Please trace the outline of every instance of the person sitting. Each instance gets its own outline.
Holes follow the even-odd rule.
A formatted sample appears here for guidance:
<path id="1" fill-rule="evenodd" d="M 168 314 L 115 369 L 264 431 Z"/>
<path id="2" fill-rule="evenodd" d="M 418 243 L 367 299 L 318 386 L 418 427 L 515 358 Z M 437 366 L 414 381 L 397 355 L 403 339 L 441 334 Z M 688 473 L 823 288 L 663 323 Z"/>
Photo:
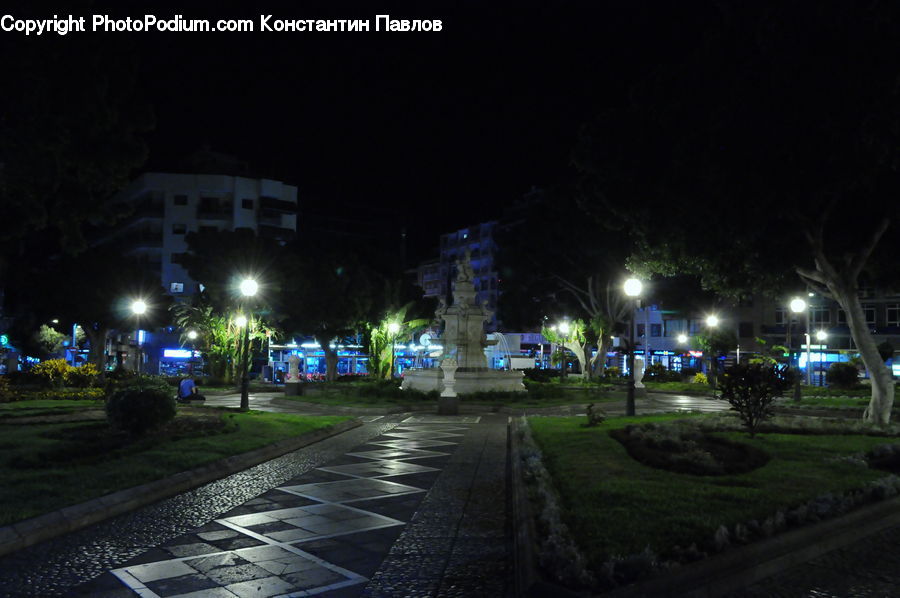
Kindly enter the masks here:
<path id="1" fill-rule="evenodd" d="M 205 397 L 199 393 L 198 387 L 194 379 L 190 377 L 187 377 L 179 383 L 178 400 L 182 402 L 195 401 L 205 401 Z"/>

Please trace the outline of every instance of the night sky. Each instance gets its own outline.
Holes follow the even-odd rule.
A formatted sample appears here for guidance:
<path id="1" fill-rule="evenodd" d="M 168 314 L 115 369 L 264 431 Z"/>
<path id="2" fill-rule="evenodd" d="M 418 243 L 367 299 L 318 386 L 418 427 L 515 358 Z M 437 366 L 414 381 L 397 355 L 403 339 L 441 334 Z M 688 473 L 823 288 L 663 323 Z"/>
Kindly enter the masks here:
<path id="1" fill-rule="evenodd" d="M 148 137 L 150 170 L 174 170 L 185 155 L 204 145 L 248 161 L 253 173 L 297 184 L 302 211 L 310 216 L 357 218 L 408 229 L 413 253 L 435 253 L 438 234 L 494 217 L 533 186 L 549 186 L 572 178 L 569 157 L 580 125 L 595 114 L 626 102 L 629 85 L 683 52 L 694 50 L 713 12 L 696 3 L 689 11 L 670 2 L 629 9 L 631 3 L 526 2 L 488 3 L 262 2 L 250 8 L 217 3 L 215 8 L 155 3 L 147 11 L 130 4 L 127 10 L 99 3 L 88 10 L 122 17 L 150 12 L 159 16 L 181 14 L 186 18 L 259 18 L 259 14 L 273 14 L 274 18 L 368 18 L 374 31 L 366 33 L 105 34 L 111 49 L 124 42 L 141 57 L 140 87 L 154 106 L 157 127 Z M 442 33 L 374 32 L 376 13 L 394 17 L 442 19 Z M 435 215 L 449 213 L 443 222 Z"/>

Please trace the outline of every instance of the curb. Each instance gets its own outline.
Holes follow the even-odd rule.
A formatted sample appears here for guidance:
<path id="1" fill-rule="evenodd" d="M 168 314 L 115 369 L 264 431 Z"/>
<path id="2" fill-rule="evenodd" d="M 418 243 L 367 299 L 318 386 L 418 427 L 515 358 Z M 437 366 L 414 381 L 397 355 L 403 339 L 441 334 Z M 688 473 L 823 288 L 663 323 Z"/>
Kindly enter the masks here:
<path id="1" fill-rule="evenodd" d="M 0 527 L 0 556 L 88 526 L 126 512 L 175 495 L 238 472 L 362 425 L 360 420 L 350 420 L 271 444 L 249 452 L 228 457 L 161 479 L 103 496 L 6 526 Z"/>
<path id="2" fill-rule="evenodd" d="M 508 428 L 511 481 L 511 492 L 513 535 L 513 563 L 514 595 L 518 597 L 532 597 L 555 596 L 565 598 L 585 595 L 546 580 L 537 563 L 537 532 L 529 498 L 523 481 L 518 419 L 512 418 Z"/>

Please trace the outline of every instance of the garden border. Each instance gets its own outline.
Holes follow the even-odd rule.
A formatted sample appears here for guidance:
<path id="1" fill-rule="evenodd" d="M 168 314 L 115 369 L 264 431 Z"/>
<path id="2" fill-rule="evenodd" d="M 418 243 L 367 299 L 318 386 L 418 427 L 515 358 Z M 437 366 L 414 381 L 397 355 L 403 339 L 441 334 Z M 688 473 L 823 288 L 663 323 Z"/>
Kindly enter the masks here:
<path id="1" fill-rule="evenodd" d="M 360 419 L 352 419 L 312 431 L 244 453 L 230 456 L 171 476 L 119 491 L 6 526 L 0 527 L 0 556 L 88 526 L 126 512 L 175 495 L 238 472 L 362 425 Z"/>
<path id="2" fill-rule="evenodd" d="M 616 598 L 629 598 L 676 595 L 691 598 L 710 598 L 726 595 L 826 553 L 853 543 L 889 527 L 900 524 L 900 496 L 856 509 L 839 517 L 784 532 L 773 537 L 730 548 L 724 552 L 681 567 L 648 580 L 615 589 L 601 595 Z M 512 496 L 514 535 L 514 574 L 517 596 L 585 596 L 589 594 L 562 587 L 549 581 L 536 563 L 537 539 L 533 515 L 522 476 L 520 441 L 518 435 L 519 424 L 513 419 L 510 429 L 510 458 L 512 462 Z"/>

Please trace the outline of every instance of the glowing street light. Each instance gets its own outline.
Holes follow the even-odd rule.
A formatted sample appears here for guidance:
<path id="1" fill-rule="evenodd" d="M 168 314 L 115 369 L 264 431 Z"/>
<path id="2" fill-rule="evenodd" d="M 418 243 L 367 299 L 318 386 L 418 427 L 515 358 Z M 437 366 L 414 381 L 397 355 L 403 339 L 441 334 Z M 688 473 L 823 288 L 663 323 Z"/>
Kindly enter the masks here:
<path id="1" fill-rule="evenodd" d="M 131 310 L 133 314 L 138 315 L 142 315 L 146 313 L 147 309 L 147 304 L 143 300 L 137 299 L 139 300 L 134 300 L 131 304 Z"/>
<path id="2" fill-rule="evenodd" d="M 687 335 L 682 333 L 677 336 L 677 342 L 682 345 L 687 344 L 688 340 L 688 336 Z"/>
<path id="3" fill-rule="evenodd" d="M 828 334 L 826 330 L 821 329 L 816 332 L 816 338 L 822 346 L 818 347 L 819 353 L 819 386 L 823 386 L 823 370 L 822 366 L 824 355 L 824 348 L 825 350 L 824 342 L 828 339 Z M 809 367 L 809 361 L 806 366 Z"/>
<path id="4" fill-rule="evenodd" d="M 556 325 L 556 330 L 562 335 L 563 339 L 559 346 L 560 354 L 561 374 L 561 378 L 567 378 L 567 360 L 565 346 L 565 342 L 571 329 L 570 325 L 567 321 L 563 321 Z"/>
<path id="5" fill-rule="evenodd" d="M 706 318 L 705 322 L 708 327 L 713 328 L 717 327 L 720 321 L 716 315 L 710 315 Z"/>
<path id="6" fill-rule="evenodd" d="M 806 301 L 799 297 L 791 300 L 790 305 L 789 303 L 790 308 L 793 313 L 800 313 L 806 310 L 807 305 Z"/>
<path id="7" fill-rule="evenodd" d="M 241 314 L 241 315 L 236 316 L 234 321 L 236 326 L 240 328 L 243 328 L 247 326 L 248 322 L 248 321 L 247 317 Z"/>
<path id="8" fill-rule="evenodd" d="M 136 366 L 136 371 L 140 373 L 143 360 L 143 353 L 140 338 L 140 327 L 139 323 L 141 315 L 144 315 L 147 311 L 147 306 L 146 302 L 140 299 L 131 301 L 130 308 L 135 317 L 138 326 L 135 332 L 135 338 L 138 349 L 137 361 Z"/>
<path id="9" fill-rule="evenodd" d="M 632 299 L 631 314 L 629 325 L 629 344 L 628 367 L 629 372 L 627 397 L 626 406 L 626 415 L 632 416 L 635 415 L 635 380 L 634 376 L 635 350 L 634 330 L 635 326 L 635 312 L 637 308 L 637 303 L 643 287 L 642 282 L 636 278 L 629 278 L 624 283 L 623 290 L 626 295 Z"/>
<path id="10" fill-rule="evenodd" d="M 816 339 L 821 342 L 823 342 L 827 340 L 828 336 L 828 334 L 826 330 L 818 330 L 816 334 Z"/>
<path id="11" fill-rule="evenodd" d="M 188 339 L 192 341 L 196 340 L 198 336 L 197 332 L 193 330 L 189 330 L 187 334 Z"/>
<path id="12" fill-rule="evenodd" d="M 256 280 L 251 278 L 247 278 L 242 280 L 239 286 L 241 294 L 246 297 L 256 296 L 259 286 Z"/>

